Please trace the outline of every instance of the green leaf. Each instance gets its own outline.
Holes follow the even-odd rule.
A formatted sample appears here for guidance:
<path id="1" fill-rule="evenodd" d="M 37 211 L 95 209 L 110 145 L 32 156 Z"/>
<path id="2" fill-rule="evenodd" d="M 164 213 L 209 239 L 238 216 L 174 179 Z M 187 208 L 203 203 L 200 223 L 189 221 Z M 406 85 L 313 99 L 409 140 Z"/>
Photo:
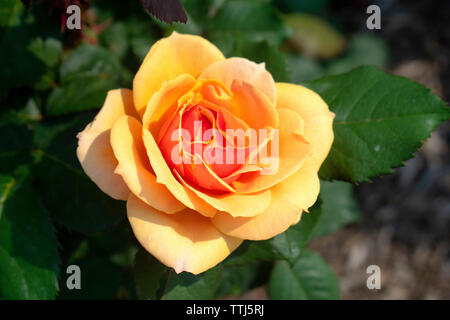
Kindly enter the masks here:
<path id="1" fill-rule="evenodd" d="M 122 23 L 114 23 L 106 28 L 99 36 L 100 43 L 110 51 L 116 55 L 120 58 L 124 56 L 128 48 L 128 40 L 126 26 Z"/>
<path id="2" fill-rule="evenodd" d="M 320 218 L 315 229 L 314 236 L 318 237 L 327 235 L 332 233 L 344 226 L 360 219 L 360 215 L 357 202 L 353 194 L 353 185 L 342 181 L 325 181 L 321 180 L 320 198 L 322 203 L 320 209 L 321 213 Z"/>
<path id="3" fill-rule="evenodd" d="M 146 20 L 145 22 L 137 19 L 129 19 L 126 23 L 127 32 L 127 36 L 130 40 L 129 39 L 131 49 L 134 54 L 138 59 L 138 63 L 137 68 L 141 64 L 151 47 L 158 39 L 158 38 L 150 23 Z"/>
<path id="4" fill-rule="evenodd" d="M 215 295 L 217 297 L 223 297 L 229 295 L 238 295 L 262 285 L 266 283 L 273 265 L 272 262 L 266 261 L 256 261 L 251 263 L 231 266 L 223 264 L 222 267 L 222 272 L 220 284 Z"/>
<path id="5" fill-rule="evenodd" d="M 312 58 L 306 56 L 294 55 L 289 55 L 287 58 L 287 67 L 289 71 L 290 78 L 290 82 L 296 83 L 300 83 L 303 81 L 316 79 L 322 76 L 325 72 L 323 67 L 317 61 Z"/>
<path id="6" fill-rule="evenodd" d="M 4 299 L 54 299 L 58 287 L 57 282 L 59 259 L 56 239 L 53 228 L 44 208 L 37 198 L 28 182 L 3 174 L 0 178 L 0 297 Z"/>
<path id="7" fill-rule="evenodd" d="M 16 26 L 20 24 L 20 16 L 24 10 L 24 6 L 20 0 L 3 0 L 0 5 L 0 28 Z"/>
<path id="8" fill-rule="evenodd" d="M 310 212 L 303 212 L 301 219 L 297 224 L 291 227 L 283 233 L 271 239 L 270 242 L 271 246 L 284 258 L 292 262 L 297 259 L 313 236 L 321 215 L 320 202 L 310 208 Z"/>
<path id="9" fill-rule="evenodd" d="M 167 290 L 161 299 L 168 300 L 205 300 L 214 298 L 217 289 L 219 284 L 221 272 L 220 267 L 215 267 L 198 275 L 194 275 L 190 273 L 185 272 L 177 274 L 172 270 L 168 277 Z"/>
<path id="10" fill-rule="evenodd" d="M 379 67 L 384 67 L 387 65 L 389 57 L 387 45 L 381 37 L 371 33 L 365 33 L 361 32 L 353 35 L 349 41 L 348 48 L 344 56 L 341 57 L 330 62 L 327 68 L 327 74 L 335 74 L 349 71 L 354 68 L 365 65 L 371 65 Z"/>
<path id="11" fill-rule="evenodd" d="M 37 37 L 32 40 L 28 48 L 29 52 L 30 51 L 48 67 L 54 67 L 59 61 L 63 50 L 61 41 L 57 39 L 53 38 L 45 38 Z"/>
<path id="12" fill-rule="evenodd" d="M 272 45 L 279 46 L 288 34 L 288 30 L 284 25 L 282 20 L 274 9 L 267 1 L 255 0 L 230 0 L 224 2 L 215 13 L 208 21 L 206 28 L 209 34 L 213 35 L 216 34 L 215 38 L 221 38 L 226 32 L 235 36 L 240 36 L 247 41 L 251 41 L 255 42 L 266 41 Z"/>
<path id="13" fill-rule="evenodd" d="M 159 300 L 163 295 L 170 271 L 171 270 L 163 265 L 146 251 L 142 248 L 140 248 L 135 257 L 135 263 L 134 272 L 137 292 L 139 297 L 142 299 Z"/>
<path id="14" fill-rule="evenodd" d="M 54 121 L 41 124 L 35 129 L 34 144 L 36 145 L 35 154 L 41 161 L 36 165 L 37 183 L 37 192 L 55 220 L 71 230 L 88 233 L 110 229 L 116 225 L 124 218 L 126 210 L 124 202 L 114 200 L 100 190 L 83 172 L 76 156 L 77 140 L 77 133 L 83 130 L 86 124 L 93 119 L 93 114 L 85 114 L 70 121 Z"/>
<path id="15" fill-rule="evenodd" d="M 26 125 L 18 124 L 8 124 L 4 125 L 0 125 L 0 134 L 2 138 L 0 142 L 0 173 L 9 174 L 15 171 L 20 166 L 29 164 L 33 162 L 33 160 L 30 154 L 30 150 L 32 143 L 32 132 Z"/>
<path id="16" fill-rule="evenodd" d="M 256 261 L 269 261 L 277 259 L 281 259 L 284 257 L 278 252 L 277 248 L 272 245 L 271 240 L 266 240 L 262 241 L 244 241 L 223 263 L 224 267 L 229 267 L 239 266 L 255 262 Z"/>
<path id="17" fill-rule="evenodd" d="M 15 108 L 12 106 L 5 107 L 5 112 L 0 115 L 0 125 L 26 125 L 31 124 L 42 119 L 42 117 L 39 106 L 35 98 L 29 97 L 28 99 L 25 95 L 21 98 L 27 99 L 19 104 L 20 106 L 19 108 Z M 20 100 L 15 97 L 13 99 L 17 101 Z"/>
<path id="18" fill-rule="evenodd" d="M 189 300 L 212 299 L 218 286 L 220 278 L 220 268 L 216 267 L 205 272 L 199 275 L 195 275 L 185 272 L 177 274 L 170 268 L 166 267 L 142 248 L 140 248 L 136 256 L 135 265 L 135 276 L 138 294 L 143 299 L 185 300 Z"/>
<path id="19" fill-rule="evenodd" d="M 0 61 L 2 61 L 2 68 L 0 68 L 0 87 L 2 90 L 13 87 L 30 86 L 35 86 L 42 87 L 42 81 L 46 80 L 50 73 L 50 67 L 45 63 L 55 58 L 55 45 L 59 40 L 61 36 L 60 30 L 51 23 L 55 20 L 49 18 L 48 9 L 45 13 L 45 20 L 42 13 L 46 8 L 48 4 L 41 3 L 34 5 L 30 10 L 26 10 L 20 0 L 14 1 L 7 0 L 1 2 L 0 9 L 1 20 L 0 25 Z"/>
<path id="20" fill-rule="evenodd" d="M 116 72 L 120 69 L 120 64 L 114 55 L 113 55 L 102 47 L 84 44 L 78 47 L 69 54 L 63 62 L 60 69 L 60 73 L 62 82 L 69 81 L 77 76 L 81 73 L 88 72 L 94 74 L 114 77 Z"/>
<path id="21" fill-rule="evenodd" d="M 391 168 L 401 166 L 404 161 L 410 158 L 439 124 L 450 118 L 450 110 L 440 98 L 430 93 L 430 89 L 424 87 L 406 78 L 389 75 L 373 67 L 360 67 L 348 73 L 326 77 L 304 84 L 319 94 L 325 101 L 336 115 L 333 125 L 335 138 L 330 153 L 321 168 L 319 174 L 322 179 L 339 179 L 352 182 L 366 181 L 375 176 L 392 172 Z"/>
<path id="22" fill-rule="evenodd" d="M 57 115 L 97 108 L 102 106 L 108 90 L 120 87 L 122 76 L 123 78 L 123 70 L 118 59 L 115 55 L 104 48 L 98 46 L 86 45 L 81 45 L 71 52 L 63 62 L 60 69 L 61 85 L 53 90 L 48 99 L 46 109 L 48 114 L 53 115 Z"/>
<path id="23" fill-rule="evenodd" d="M 282 260 L 278 261 L 271 274 L 269 282 L 269 294 L 272 299 L 281 300 L 307 300 L 305 299 L 320 300 L 339 299 L 339 285 L 337 277 L 331 267 L 316 253 L 310 250 L 306 249 L 295 263 L 291 265 L 286 261 Z"/>
<path id="24" fill-rule="evenodd" d="M 185 10 L 188 15 L 188 24 L 190 20 L 194 20 L 195 24 L 196 24 L 205 28 L 210 19 L 214 18 L 217 12 L 226 2 L 226 0 L 181 0 L 181 4 L 182 4 Z"/>
<path id="25" fill-rule="evenodd" d="M 300 12 L 304 12 L 318 14 L 322 13 L 326 10 L 329 0 L 304 0 L 300 1 L 284 0 L 274 0 L 275 4 L 279 7 L 286 12 L 293 12 L 291 11 Z"/>
<path id="26" fill-rule="evenodd" d="M 345 48 L 346 42 L 344 36 L 335 29 L 324 20 L 317 16 L 306 14 L 295 13 L 293 14 L 286 15 L 284 20 L 286 24 L 292 31 L 289 39 L 294 48 L 308 56 L 327 59 L 335 56 L 342 52 Z"/>

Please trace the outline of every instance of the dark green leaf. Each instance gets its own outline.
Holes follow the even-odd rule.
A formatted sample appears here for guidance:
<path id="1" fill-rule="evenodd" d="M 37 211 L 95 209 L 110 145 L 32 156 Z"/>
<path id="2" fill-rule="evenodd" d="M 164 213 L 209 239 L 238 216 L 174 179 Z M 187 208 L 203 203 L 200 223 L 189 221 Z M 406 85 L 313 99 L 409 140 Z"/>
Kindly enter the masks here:
<path id="1" fill-rule="evenodd" d="M 46 66 L 29 48 L 34 32 L 34 25 L 22 25 L 20 26 L 7 29 L 4 35 L 0 40 L 0 61 L 2 61 L 2 68 L 0 68 L 0 88 L 7 89 L 5 88 L 33 85 L 41 80 L 41 77 L 45 74 Z"/>
<path id="2" fill-rule="evenodd" d="M 0 142 L 0 173 L 8 174 L 13 172 L 21 165 L 31 164 L 33 160 L 30 154 L 30 150 L 32 143 L 32 132 L 26 125 L 12 124 L 10 125 L 0 125 L 0 134 L 2 138 Z"/>
<path id="3" fill-rule="evenodd" d="M 99 37 L 100 43 L 120 58 L 124 56 L 128 48 L 128 40 L 126 26 L 122 23 L 118 22 L 110 25 L 101 33 Z"/>
<path id="4" fill-rule="evenodd" d="M 256 41 L 254 42 L 266 41 L 272 45 L 279 46 L 286 36 L 288 31 L 280 18 L 274 9 L 267 1 L 253 0 L 230 0 L 224 2 L 207 24 L 207 30 L 210 34 L 219 33 L 228 33 L 240 36 L 247 41 Z"/>
<path id="5" fill-rule="evenodd" d="M 336 231 L 340 228 L 348 224 L 356 221 L 360 219 L 360 214 L 358 208 L 357 202 L 353 194 L 353 185 L 340 181 L 321 181 L 320 198 L 322 203 L 320 209 L 321 213 L 320 218 L 315 229 L 314 236 L 322 236 L 330 234 Z"/>
<path id="6" fill-rule="evenodd" d="M 52 38 L 48 38 L 44 39 L 39 37 L 33 39 L 28 49 L 39 59 L 48 67 L 53 67 L 59 62 L 62 52 L 62 44 L 60 40 Z"/>
<path id="7" fill-rule="evenodd" d="M 196 24 L 205 28 L 210 19 L 214 19 L 215 16 L 218 10 L 225 4 L 226 0 L 182 0 L 181 2 L 186 11 L 188 15 L 188 25 L 190 20 L 194 20 L 195 24 Z"/>
<path id="8" fill-rule="evenodd" d="M 123 69 L 118 59 L 114 54 L 103 48 L 98 46 L 82 45 L 71 52 L 63 62 L 60 69 L 61 85 L 53 90 L 48 99 L 46 110 L 50 115 L 57 115 L 96 108 L 100 108 L 104 101 L 108 90 L 120 87 L 122 76 L 123 78 Z"/>
<path id="9" fill-rule="evenodd" d="M 304 12 L 318 14 L 323 13 L 327 7 L 329 0 L 304 0 L 300 1 L 286 0 L 275 0 L 274 3 L 284 11 L 289 12 L 295 11 L 296 12 Z"/>
<path id="10" fill-rule="evenodd" d="M 142 299 L 146 299 L 157 300 L 161 298 L 164 292 L 167 281 L 171 270 L 163 265 L 146 251 L 144 249 L 140 248 L 137 253 L 135 259 L 135 266 L 134 270 L 135 274 L 135 279 L 138 296 Z"/>
<path id="11" fill-rule="evenodd" d="M 320 176 L 324 179 L 340 179 L 353 182 L 366 181 L 371 177 L 392 172 L 391 168 L 400 166 L 406 160 L 410 158 L 439 124 L 450 118 L 450 110 L 440 98 L 431 94 L 430 90 L 406 78 L 388 75 L 374 67 L 360 67 L 348 73 L 323 78 L 304 83 L 321 96 L 336 115 L 333 126 L 335 138 L 331 151 L 320 170 Z"/>
<path id="12" fill-rule="evenodd" d="M 0 61 L 2 61 L 2 68 L 0 68 L 0 89 L 24 86 L 33 86 L 37 85 L 42 87 L 42 82 L 50 73 L 50 65 L 59 59 L 59 54 L 61 53 L 59 40 L 61 31 L 57 29 L 49 22 L 53 20 L 48 18 L 48 12 L 45 13 L 45 20 L 42 16 L 42 9 L 44 5 L 41 4 L 32 10 L 25 10 L 23 4 L 19 1 L 9 1 L 2 1 L 0 8 L 0 14 L 2 17 L 0 24 Z M 10 28 L 2 28 L 8 26 Z"/>
<path id="13" fill-rule="evenodd" d="M 190 273 L 184 272 L 176 275 L 172 269 L 171 278 L 169 276 L 167 290 L 162 299 L 167 300 L 202 300 L 211 299 L 214 297 L 219 284 L 221 272 L 220 267 L 215 267 L 198 275 L 194 275 Z"/>
<path id="14" fill-rule="evenodd" d="M 339 299 L 339 285 L 337 277 L 331 267 L 315 252 L 306 249 L 295 263 L 291 265 L 286 261 L 278 261 L 270 276 L 269 285 L 269 294 L 272 299 L 283 300 L 303 300 L 307 299 L 320 300 Z"/>
<path id="15" fill-rule="evenodd" d="M 138 59 L 138 64 L 140 65 L 144 59 L 151 47 L 158 38 L 149 22 L 146 23 L 140 20 L 136 19 L 131 19 L 126 22 L 127 34 L 130 43 L 131 49 Z"/>
<path id="16" fill-rule="evenodd" d="M 11 176 L 2 175 L 0 179 L 0 297 L 4 299 L 54 299 L 58 287 L 57 282 L 59 259 L 56 240 L 53 228 L 45 210 L 34 193 L 27 181 L 21 181 Z"/>
<path id="17" fill-rule="evenodd" d="M 317 61 L 312 58 L 306 56 L 292 55 L 287 56 L 287 67 L 289 71 L 290 78 L 290 82 L 299 83 L 303 81 L 316 79 L 324 75 L 324 69 Z"/>
<path id="18" fill-rule="evenodd" d="M 222 273 L 219 287 L 216 293 L 216 297 L 223 297 L 229 295 L 236 295 L 241 294 L 262 285 L 266 283 L 273 265 L 272 262 L 264 261 L 257 261 L 252 263 L 230 266 L 222 265 Z"/>
<path id="19" fill-rule="evenodd" d="M 250 263 L 257 261 L 269 261 L 284 258 L 272 244 L 270 240 L 266 240 L 264 241 L 246 241 L 239 246 L 222 264 L 226 267 L 231 267 L 244 265 Z"/>
<path id="20" fill-rule="evenodd" d="M 220 267 L 218 266 L 198 275 L 194 275 L 190 273 L 184 272 L 177 274 L 170 268 L 163 265 L 156 259 L 141 248 L 136 255 L 135 266 L 135 276 L 138 294 L 143 299 L 185 300 L 212 299 L 218 287 L 220 279 Z"/>
<path id="21" fill-rule="evenodd" d="M 20 0 L 3 0 L 0 5 L 0 28 L 16 26 L 20 24 L 20 16 L 24 10 L 24 6 Z"/>

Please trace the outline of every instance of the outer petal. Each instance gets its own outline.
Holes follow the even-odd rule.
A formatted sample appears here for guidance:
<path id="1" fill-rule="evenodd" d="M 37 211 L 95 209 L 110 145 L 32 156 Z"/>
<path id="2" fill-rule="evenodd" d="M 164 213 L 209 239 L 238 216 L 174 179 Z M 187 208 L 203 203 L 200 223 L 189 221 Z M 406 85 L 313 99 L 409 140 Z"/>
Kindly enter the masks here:
<path id="1" fill-rule="evenodd" d="M 198 274 L 211 268 L 223 260 L 235 249 L 242 243 L 242 240 L 224 235 L 214 227 L 210 220 L 191 210 L 187 209 L 172 215 L 166 215 L 145 204 L 133 195 L 130 195 L 127 205 L 127 212 L 129 220 L 135 235 L 138 240 L 145 249 L 164 264 L 175 269 L 177 273 L 184 271 L 190 272 L 194 274 Z"/>
<path id="2" fill-rule="evenodd" d="M 238 193 L 249 193 L 258 192 L 269 188 L 280 182 L 297 171 L 302 165 L 305 160 L 310 156 L 311 150 L 311 145 L 303 138 L 303 121 L 301 117 L 290 109 L 278 109 L 280 119 L 279 144 L 279 157 L 274 160 L 279 159 L 278 165 L 278 169 L 275 173 L 262 175 L 258 172 L 243 174 L 239 179 L 232 183 Z M 272 147 L 272 143 L 267 147 L 269 151 Z M 273 143 L 276 143 L 277 139 L 275 139 Z"/>
<path id="3" fill-rule="evenodd" d="M 295 111 L 304 119 L 304 135 L 310 142 L 313 149 L 312 154 L 318 169 L 328 154 L 332 144 L 334 137 L 332 125 L 334 117 L 334 113 L 330 112 L 327 105 L 318 94 L 311 90 L 302 86 L 298 85 L 283 83 L 276 83 L 277 93 L 277 108 L 287 108 Z"/>
<path id="4" fill-rule="evenodd" d="M 180 183 L 174 176 L 162 155 L 155 140 L 149 131 L 145 130 L 143 135 L 144 143 L 152 167 L 157 177 L 157 182 L 166 186 L 174 196 L 186 206 L 196 211 L 200 212 L 203 216 L 211 217 L 215 215 L 217 211 L 215 208 L 208 204 L 197 196 L 191 191 Z"/>
<path id="5" fill-rule="evenodd" d="M 126 183 L 132 192 L 143 201 L 152 206 L 166 213 L 175 213 L 185 208 L 185 206 L 175 198 L 165 186 L 157 183 L 155 175 L 151 171 L 145 148 L 142 141 L 142 126 L 140 122 L 132 117 L 124 116 L 116 121 L 111 132 L 111 144 L 115 155 L 119 163 L 116 172 L 120 173 Z"/>
<path id="6" fill-rule="evenodd" d="M 83 131 L 78 134 L 78 142 L 77 155 L 83 169 L 86 173 L 98 186 L 101 190 L 110 196 L 115 199 L 126 200 L 129 194 L 129 190 L 121 176 L 113 172 L 118 163 L 113 153 L 110 143 L 110 130 L 116 120 L 124 115 L 137 116 L 136 112 L 133 105 L 133 98 L 131 90 L 125 89 L 118 89 L 109 91 L 103 106 L 95 118 Z"/>
<path id="7" fill-rule="evenodd" d="M 265 68 L 265 63 L 257 64 L 244 58 L 233 57 L 225 60 L 217 62 L 209 66 L 199 77 L 199 79 L 212 79 L 220 81 L 230 89 L 235 80 L 245 82 L 255 87 L 264 93 L 273 104 L 276 100 L 276 92 L 275 83 L 272 76 Z"/>
<path id="8" fill-rule="evenodd" d="M 301 217 L 302 211 L 313 205 L 316 200 L 319 193 L 320 187 L 319 179 L 317 173 L 314 169 L 314 165 L 311 161 L 307 160 L 300 170 L 271 189 L 272 195 L 272 199 L 268 208 L 262 213 L 255 217 L 247 218 L 241 217 L 235 218 L 225 213 L 218 213 L 212 220 L 213 224 L 221 231 L 231 236 L 243 239 L 256 240 L 264 240 L 275 236 L 285 231 L 292 225 L 297 223 Z"/>
<path id="9" fill-rule="evenodd" d="M 227 212 L 234 217 L 252 217 L 262 213 L 270 205 L 271 193 L 269 189 L 262 192 L 251 194 L 245 194 L 227 193 L 222 195 L 212 194 L 209 193 L 205 190 L 201 191 L 189 184 L 175 171 L 175 173 L 180 181 L 200 198 L 218 210 Z"/>
<path id="10" fill-rule="evenodd" d="M 141 116 L 144 112 L 146 106 L 153 94 L 159 90 L 163 82 L 174 78 L 182 74 L 189 74 L 195 77 L 199 76 L 205 68 L 215 62 L 220 61 L 225 59 L 222 53 L 211 43 L 205 39 L 199 36 L 179 34 L 174 31 L 171 36 L 160 40 L 153 45 L 136 75 L 133 82 L 133 89 L 134 101 L 136 108 Z"/>

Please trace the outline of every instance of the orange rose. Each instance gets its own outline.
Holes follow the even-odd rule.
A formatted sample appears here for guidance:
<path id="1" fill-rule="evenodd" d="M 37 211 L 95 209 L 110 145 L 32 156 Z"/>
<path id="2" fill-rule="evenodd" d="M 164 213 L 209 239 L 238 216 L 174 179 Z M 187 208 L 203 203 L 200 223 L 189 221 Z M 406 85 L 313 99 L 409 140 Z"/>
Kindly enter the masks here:
<path id="1" fill-rule="evenodd" d="M 197 274 L 213 267 L 224 259 L 246 239 L 261 240 L 273 237 L 299 221 L 302 213 L 315 203 L 320 189 L 318 171 L 329 151 L 333 140 L 332 122 L 334 117 L 323 100 L 314 92 L 302 86 L 275 82 L 263 64 L 257 64 L 243 58 L 226 58 L 214 45 L 199 36 L 174 34 L 155 43 L 149 52 L 134 79 L 133 90 L 119 89 L 110 91 L 102 108 L 93 121 L 79 134 L 78 157 L 85 172 L 104 192 L 116 199 L 127 201 L 127 214 L 135 235 L 144 248 L 164 264 L 173 268 L 177 273 L 185 271 Z M 267 132 L 256 140 L 250 136 L 232 135 L 228 132 Z M 217 160 L 221 157 L 227 161 L 209 161 L 207 155 Z"/>

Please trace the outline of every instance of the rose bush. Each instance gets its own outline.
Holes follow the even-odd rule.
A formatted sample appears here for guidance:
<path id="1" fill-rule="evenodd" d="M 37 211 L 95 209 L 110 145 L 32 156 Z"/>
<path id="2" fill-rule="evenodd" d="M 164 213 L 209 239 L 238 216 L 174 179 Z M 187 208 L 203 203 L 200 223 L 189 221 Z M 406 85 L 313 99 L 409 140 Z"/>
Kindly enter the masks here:
<path id="1" fill-rule="evenodd" d="M 167 266 L 174 268 L 177 273 L 185 271 L 197 274 L 213 267 L 224 259 L 245 240 L 264 240 L 283 232 L 290 226 L 299 222 L 302 213 L 315 203 L 320 189 L 318 171 L 329 151 L 334 137 L 332 127 L 334 115 L 318 94 L 302 86 L 275 82 L 263 64 L 257 64 L 243 58 L 226 58 L 213 44 L 199 36 L 174 34 L 155 43 L 146 56 L 133 81 L 133 90 L 119 89 L 110 91 L 98 115 L 78 136 L 78 158 L 86 174 L 107 194 L 115 199 L 127 201 L 127 214 L 136 238 L 146 250 Z M 212 147 L 209 151 L 216 155 L 230 151 L 244 150 L 246 163 L 210 163 L 203 158 L 207 147 Z M 255 130 L 266 129 L 272 134 L 256 144 L 227 137 L 227 129 Z M 277 144 L 278 156 L 258 157 L 261 147 Z M 202 130 L 215 129 L 218 133 L 209 139 L 197 134 L 195 122 L 200 122 Z M 190 137 L 173 138 L 177 128 L 189 133 Z M 174 161 L 174 154 L 195 161 L 188 163 Z M 202 153 L 191 153 L 186 147 L 198 145 Z M 262 172 L 275 162 L 277 169 L 269 174 Z"/>

